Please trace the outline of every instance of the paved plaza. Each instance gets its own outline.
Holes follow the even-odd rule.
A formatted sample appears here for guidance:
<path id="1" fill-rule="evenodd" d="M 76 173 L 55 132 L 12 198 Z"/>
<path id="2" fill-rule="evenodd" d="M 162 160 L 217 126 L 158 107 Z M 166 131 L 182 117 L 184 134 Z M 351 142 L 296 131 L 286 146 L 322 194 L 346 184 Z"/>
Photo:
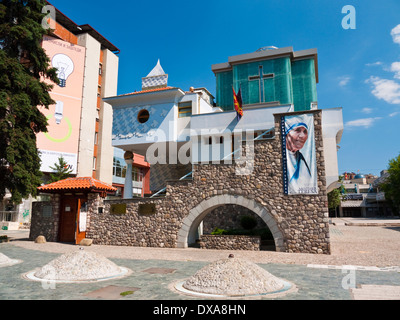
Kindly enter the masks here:
<path id="1" fill-rule="evenodd" d="M 52 284 L 28 280 L 23 276 L 28 272 L 43 266 L 64 253 L 79 250 L 79 246 L 68 244 L 50 242 L 38 244 L 28 240 L 29 230 L 1 231 L 0 235 L 6 234 L 11 238 L 10 242 L 0 244 L 0 252 L 11 259 L 18 259 L 20 263 L 0 267 L 0 300 L 147 300 L 203 300 L 204 298 L 180 294 L 175 290 L 173 284 L 191 276 L 204 266 L 219 259 L 226 258 L 232 253 L 237 257 L 252 261 L 276 276 L 295 284 L 296 290 L 280 297 L 271 298 L 267 295 L 245 298 L 252 300 L 362 300 L 371 299 L 400 300 L 400 220 L 352 219 L 337 219 L 331 220 L 330 229 L 332 255 L 324 255 L 262 251 L 258 252 L 246 251 L 204 250 L 196 248 L 179 249 L 127 247 L 93 245 L 82 249 L 101 254 L 120 266 L 130 269 L 131 273 L 123 278 L 85 283 L 62 283 Z"/>

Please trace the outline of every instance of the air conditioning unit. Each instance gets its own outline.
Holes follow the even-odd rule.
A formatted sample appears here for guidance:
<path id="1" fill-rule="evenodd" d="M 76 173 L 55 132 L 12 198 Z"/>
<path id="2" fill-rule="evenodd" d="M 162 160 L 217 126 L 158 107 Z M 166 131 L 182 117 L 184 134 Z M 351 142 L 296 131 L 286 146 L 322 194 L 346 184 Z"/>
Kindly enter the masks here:
<path id="1" fill-rule="evenodd" d="M 318 102 L 311 102 L 311 110 L 315 110 L 318 109 Z"/>

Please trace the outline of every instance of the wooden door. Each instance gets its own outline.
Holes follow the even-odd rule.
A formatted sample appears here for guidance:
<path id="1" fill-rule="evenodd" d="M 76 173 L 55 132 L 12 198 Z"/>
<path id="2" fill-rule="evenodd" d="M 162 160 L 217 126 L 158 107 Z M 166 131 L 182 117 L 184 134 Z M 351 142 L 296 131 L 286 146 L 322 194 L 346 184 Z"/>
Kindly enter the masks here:
<path id="1" fill-rule="evenodd" d="M 87 202 L 87 198 L 82 198 L 78 199 L 77 219 L 76 228 L 76 233 L 75 244 L 79 244 L 83 238 L 84 239 L 86 236 L 86 223 L 88 211 Z"/>
<path id="2" fill-rule="evenodd" d="M 77 199 L 72 197 L 64 197 L 61 202 L 60 218 L 59 241 L 62 242 L 75 242 L 76 221 L 77 211 Z"/>

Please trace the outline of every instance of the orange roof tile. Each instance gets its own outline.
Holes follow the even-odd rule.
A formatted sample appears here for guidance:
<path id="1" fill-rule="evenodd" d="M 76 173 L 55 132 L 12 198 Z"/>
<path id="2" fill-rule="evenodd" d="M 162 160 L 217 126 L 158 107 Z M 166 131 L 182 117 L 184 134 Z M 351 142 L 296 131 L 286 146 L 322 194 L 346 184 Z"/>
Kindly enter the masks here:
<path id="1" fill-rule="evenodd" d="M 113 192 L 117 190 L 116 188 L 111 185 L 98 180 L 91 177 L 72 177 L 74 178 L 69 178 L 38 187 L 37 189 L 41 192 L 46 192 L 69 191 L 78 190 L 93 191 L 106 191 Z"/>
<path id="2" fill-rule="evenodd" d="M 167 87 L 157 88 L 147 90 L 137 91 L 125 94 L 120 95 L 122 96 L 129 95 L 133 95 L 145 93 L 161 91 L 174 89 L 178 89 L 179 88 L 168 86 Z"/>

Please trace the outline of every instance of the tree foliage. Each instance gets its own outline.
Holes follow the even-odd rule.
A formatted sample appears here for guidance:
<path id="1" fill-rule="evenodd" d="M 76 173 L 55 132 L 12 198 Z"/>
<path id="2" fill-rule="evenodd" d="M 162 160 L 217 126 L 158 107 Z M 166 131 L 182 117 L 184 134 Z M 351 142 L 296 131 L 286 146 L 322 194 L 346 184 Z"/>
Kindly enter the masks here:
<path id="1" fill-rule="evenodd" d="M 50 61 L 41 45 L 42 38 L 50 30 L 45 30 L 41 25 L 44 15 L 41 11 L 46 2 L 42 0 L 0 0 L 0 143 L 0 199 L 4 197 L 7 189 L 11 192 L 13 202 L 17 203 L 30 194 L 36 195 L 36 188 L 41 184 L 40 157 L 36 144 L 36 133 L 47 131 L 47 120 L 40 109 L 55 103 L 51 98 L 49 92 L 53 87 L 42 80 L 47 78 L 58 84 L 56 69 L 50 67 Z"/>
<path id="2" fill-rule="evenodd" d="M 340 187 L 337 188 L 328 193 L 328 208 L 331 209 L 336 209 L 341 203 L 341 199 L 342 195 L 346 193 L 346 190 L 343 185 L 343 176 L 339 176 L 338 182 L 341 183 Z"/>
<path id="3" fill-rule="evenodd" d="M 337 188 L 328 193 L 328 208 L 331 209 L 336 209 L 341 203 L 341 193 L 339 188 Z"/>
<path id="4" fill-rule="evenodd" d="M 394 209 L 398 212 L 400 211 L 400 153 L 396 158 L 389 160 L 388 174 L 389 174 L 385 181 L 381 186 L 382 189 L 385 193 L 385 197 L 390 203 Z"/>
<path id="5" fill-rule="evenodd" d="M 53 168 L 50 166 L 51 169 L 55 171 L 53 174 L 50 174 L 50 182 L 54 182 L 68 178 L 70 173 L 73 171 L 69 169 L 68 164 L 64 159 L 62 156 L 58 158 L 58 163 L 55 163 Z"/>

